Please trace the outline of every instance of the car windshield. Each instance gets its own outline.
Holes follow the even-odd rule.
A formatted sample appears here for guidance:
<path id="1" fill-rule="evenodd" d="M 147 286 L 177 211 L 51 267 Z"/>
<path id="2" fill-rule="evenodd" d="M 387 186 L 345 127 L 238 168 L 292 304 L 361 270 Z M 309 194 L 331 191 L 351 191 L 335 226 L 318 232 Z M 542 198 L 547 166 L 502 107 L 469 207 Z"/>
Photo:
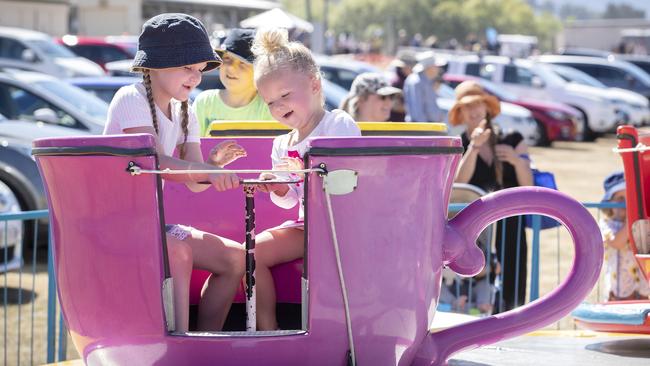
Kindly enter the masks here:
<path id="1" fill-rule="evenodd" d="M 567 81 L 599 88 L 607 88 L 604 84 L 591 76 L 579 70 L 570 67 L 558 65 L 550 66 L 554 72 Z"/>
<path id="2" fill-rule="evenodd" d="M 636 79 L 640 81 L 646 86 L 650 86 L 650 75 L 647 74 L 641 69 L 637 66 L 633 64 L 629 63 L 628 62 L 625 68 L 624 66 L 624 70 L 632 74 Z"/>
<path id="3" fill-rule="evenodd" d="M 56 80 L 46 80 L 42 81 L 37 81 L 36 84 L 52 93 L 66 102 L 76 107 L 77 110 L 89 116 L 98 124 L 103 125 L 107 119 L 108 107 L 107 103 L 91 94 L 75 86 L 70 85 L 64 82 Z"/>
<path id="4" fill-rule="evenodd" d="M 550 66 L 542 64 L 537 63 L 533 69 L 534 72 L 543 79 L 543 80 L 547 85 L 560 86 L 564 85 L 568 82 L 555 73 Z"/>
<path id="5" fill-rule="evenodd" d="M 55 57 L 66 58 L 72 58 L 77 56 L 65 47 L 51 41 L 45 40 L 31 40 L 27 42 L 27 43 L 43 52 L 45 54 L 49 56 Z"/>
<path id="6" fill-rule="evenodd" d="M 482 78 L 479 82 L 487 92 L 495 96 L 500 100 L 508 102 L 515 101 L 519 99 L 517 95 L 513 93 L 507 91 L 503 88 L 499 88 L 497 85 L 490 81 L 483 79 Z"/>

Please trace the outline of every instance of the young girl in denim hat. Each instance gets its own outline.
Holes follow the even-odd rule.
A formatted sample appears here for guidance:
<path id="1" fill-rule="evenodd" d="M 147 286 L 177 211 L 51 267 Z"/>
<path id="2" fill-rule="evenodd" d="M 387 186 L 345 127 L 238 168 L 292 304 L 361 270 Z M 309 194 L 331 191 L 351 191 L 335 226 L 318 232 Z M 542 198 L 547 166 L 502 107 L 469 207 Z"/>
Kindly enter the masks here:
<path id="1" fill-rule="evenodd" d="M 605 217 L 599 222 L 605 247 L 605 261 L 606 265 L 605 288 L 606 300 L 624 300 L 647 299 L 650 295 L 650 287 L 639 269 L 633 253 L 629 246 L 626 211 L 625 207 L 601 209 Z M 605 193 L 601 202 L 611 202 L 624 203 L 626 198 L 624 172 L 615 172 L 606 178 L 603 185 Z"/>
<path id="2" fill-rule="evenodd" d="M 253 80 L 253 65 L 254 57 L 251 48 L 255 33 L 253 29 L 232 29 L 220 47 L 216 51 L 222 59 L 223 63 L 219 71 L 219 77 L 225 88 L 221 90 L 207 90 L 199 94 L 194 102 L 193 107 L 202 130 L 202 135 L 208 135 L 209 124 L 214 120 L 244 121 L 253 120 L 257 121 L 264 120 L 274 120 L 266 104 L 259 96 Z"/>
<path id="3" fill-rule="evenodd" d="M 282 29 L 258 30 L 253 47 L 256 57 L 254 65 L 255 82 L 261 96 L 268 106 L 275 120 L 293 129 L 287 134 L 279 136 L 274 140 L 271 155 L 274 169 L 302 169 L 303 165 L 302 159 L 306 151 L 308 138 L 322 136 L 360 136 L 360 131 L 351 117 L 341 110 L 325 111 L 320 71 L 310 51 L 302 44 L 288 41 L 287 31 Z M 304 208 L 302 202 L 304 192 L 302 184 L 294 185 L 270 184 L 258 186 L 260 191 L 269 192 L 274 203 L 283 208 L 289 209 L 300 204 L 298 220 L 289 222 L 259 234 L 256 238 L 256 250 L 257 316 L 258 328 L 262 330 L 272 330 L 278 327 L 275 314 L 276 302 L 274 286 L 270 268 L 278 264 L 304 257 Z M 271 179 L 276 177 L 270 174 L 263 174 L 260 179 Z"/>
<path id="4" fill-rule="evenodd" d="M 151 133 L 156 139 L 160 169 L 214 169 L 216 173 L 220 168 L 215 165 L 224 165 L 240 156 L 232 146 L 216 150 L 211 158 L 213 165 L 204 163 L 200 149 L 199 126 L 195 117 L 188 109 L 188 95 L 201 81 L 202 73 L 218 68 L 221 61 L 211 48 L 205 28 L 196 18 L 184 14 L 161 14 L 150 19 L 144 25 L 139 40 L 137 53 L 131 70 L 143 73 L 143 82 L 120 88 L 111 102 L 104 134 Z M 174 282 L 174 294 L 176 331 L 187 331 L 189 314 L 189 285 L 192 268 L 200 268 L 213 273 L 204 289 L 199 305 L 198 318 L 198 328 L 202 330 L 217 330 L 221 329 L 244 272 L 244 251 L 239 243 L 183 225 L 167 225 L 167 240 L 171 271 Z M 196 183 L 209 180 L 218 191 L 239 187 L 239 178 L 233 174 L 198 174 L 168 175 L 163 178 L 183 182 L 194 192 L 205 190 L 208 186 Z M 180 158 L 172 157 L 176 149 Z"/>

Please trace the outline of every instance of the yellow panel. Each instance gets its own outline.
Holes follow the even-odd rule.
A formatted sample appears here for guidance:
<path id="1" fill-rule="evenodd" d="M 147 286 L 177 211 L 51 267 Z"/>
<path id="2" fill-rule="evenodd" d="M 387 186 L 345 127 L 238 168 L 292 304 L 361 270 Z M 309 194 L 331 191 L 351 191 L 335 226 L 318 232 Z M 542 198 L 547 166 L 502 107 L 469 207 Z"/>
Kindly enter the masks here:
<path id="1" fill-rule="evenodd" d="M 291 129 L 286 126 L 276 121 L 215 121 L 210 124 L 209 131 L 211 136 L 273 136 L 285 133 Z M 446 135 L 447 131 L 447 126 L 443 123 L 416 123 L 394 122 L 357 122 L 357 124 L 364 135 L 373 135 L 375 136 L 388 135 L 396 136 L 405 135 L 415 136 L 420 135 Z"/>

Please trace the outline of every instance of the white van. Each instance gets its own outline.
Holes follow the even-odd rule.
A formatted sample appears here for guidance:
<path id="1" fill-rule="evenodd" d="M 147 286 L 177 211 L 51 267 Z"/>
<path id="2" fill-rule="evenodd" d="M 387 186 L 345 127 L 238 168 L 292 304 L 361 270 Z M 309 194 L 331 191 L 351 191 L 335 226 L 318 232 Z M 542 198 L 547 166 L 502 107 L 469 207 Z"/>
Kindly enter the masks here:
<path id="1" fill-rule="evenodd" d="M 35 71 L 52 75 L 61 78 L 81 76 L 101 76 L 106 74 L 100 66 L 89 60 L 76 55 L 63 46 L 58 44 L 47 34 L 35 31 L 18 28 L 0 27 L 0 67 Z"/>
<path id="2" fill-rule="evenodd" d="M 506 90 L 519 96 L 565 103 L 577 109 L 583 114 L 585 126 L 583 130 L 585 139 L 592 139 L 599 133 L 614 131 L 617 125 L 621 101 L 610 94 L 607 90 L 568 82 L 550 70 L 550 66 L 533 62 L 534 61 L 495 56 L 487 56 L 480 58 L 476 56 L 467 56 L 452 59 L 449 64 L 448 72 L 454 74 L 461 74 L 477 76 L 490 80 L 500 85 Z"/>

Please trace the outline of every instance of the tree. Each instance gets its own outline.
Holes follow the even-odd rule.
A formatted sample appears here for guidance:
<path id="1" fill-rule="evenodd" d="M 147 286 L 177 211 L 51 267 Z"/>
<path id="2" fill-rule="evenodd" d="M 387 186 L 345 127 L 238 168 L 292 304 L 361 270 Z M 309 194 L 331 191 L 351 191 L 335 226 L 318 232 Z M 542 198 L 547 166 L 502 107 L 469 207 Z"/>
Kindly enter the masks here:
<path id="1" fill-rule="evenodd" d="M 618 5 L 610 3 L 608 3 L 606 10 L 602 17 L 606 19 L 611 19 L 634 18 L 645 18 L 645 11 L 640 9 L 635 8 L 627 4 L 622 4 Z"/>

